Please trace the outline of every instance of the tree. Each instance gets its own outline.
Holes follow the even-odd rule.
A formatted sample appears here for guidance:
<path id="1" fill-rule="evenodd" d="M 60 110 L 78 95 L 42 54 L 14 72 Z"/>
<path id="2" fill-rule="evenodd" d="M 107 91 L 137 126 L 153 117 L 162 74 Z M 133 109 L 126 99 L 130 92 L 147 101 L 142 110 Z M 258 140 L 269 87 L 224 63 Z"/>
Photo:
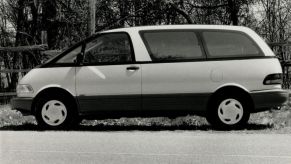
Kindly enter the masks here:
<path id="1" fill-rule="evenodd" d="M 290 38 L 291 20 L 290 16 L 291 4 L 290 0 L 259 0 L 261 1 L 248 0 L 150 0 L 90 0 L 96 2 L 95 23 L 95 27 L 88 26 L 89 6 L 90 8 L 89 0 L 8 0 L 6 1 L 0 1 L 0 43 L 2 47 L 9 46 L 23 46 L 39 44 L 47 42 L 49 49 L 64 49 L 81 40 L 89 35 L 88 28 L 97 32 L 107 29 L 132 26 L 175 24 L 214 24 L 241 25 L 251 27 L 261 34 L 271 42 L 283 42 Z M 0 64 L 4 62 L 5 68 L 14 69 L 24 69 L 31 68 L 40 63 L 43 59 L 39 51 L 35 51 L 6 53 L 5 55 L 1 51 Z M 11 88 L 14 88 L 19 75 L 10 73 L 7 76 L 8 81 L 11 81 Z M 15 29 L 11 31 L 8 30 L 8 25 Z M 254 12 L 254 8 L 260 9 L 260 12 Z"/>
<path id="2" fill-rule="evenodd" d="M 269 42 L 286 42 L 291 35 L 291 23 L 290 25 L 291 19 L 291 2 L 288 0 L 261 0 L 256 4 L 262 7 L 262 11 L 260 15 L 257 17 L 261 18 L 260 22 L 261 23 L 256 26 L 262 29 L 258 32 L 262 33 Z"/>

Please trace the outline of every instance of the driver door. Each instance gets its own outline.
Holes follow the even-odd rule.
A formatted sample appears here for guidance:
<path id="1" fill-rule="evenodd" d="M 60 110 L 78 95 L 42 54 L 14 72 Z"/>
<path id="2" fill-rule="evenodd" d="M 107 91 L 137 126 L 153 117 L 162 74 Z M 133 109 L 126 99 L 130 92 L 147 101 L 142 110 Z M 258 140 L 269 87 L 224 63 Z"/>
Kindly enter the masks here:
<path id="1" fill-rule="evenodd" d="M 141 109 L 141 72 L 140 65 L 134 63 L 135 61 L 130 39 L 128 33 L 109 33 L 107 34 L 102 34 L 92 39 L 86 43 L 83 54 L 84 54 L 82 65 L 76 68 L 76 93 L 79 103 L 81 113 L 108 112 L 129 111 L 136 111 Z"/>

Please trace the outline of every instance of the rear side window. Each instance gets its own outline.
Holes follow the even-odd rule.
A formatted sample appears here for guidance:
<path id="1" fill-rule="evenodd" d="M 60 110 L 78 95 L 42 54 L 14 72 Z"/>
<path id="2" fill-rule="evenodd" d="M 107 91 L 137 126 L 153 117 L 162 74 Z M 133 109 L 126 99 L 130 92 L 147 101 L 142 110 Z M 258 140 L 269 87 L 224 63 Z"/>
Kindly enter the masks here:
<path id="1" fill-rule="evenodd" d="M 258 56 L 262 56 L 258 47 L 251 39 L 244 34 L 240 33 L 223 31 L 211 31 L 207 32 L 203 32 L 202 35 L 204 39 L 206 47 L 206 49 L 210 58 L 225 57 L 247 57 Z"/>
<path id="2" fill-rule="evenodd" d="M 144 41 L 147 47 L 153 61 L 175 61 L 189 59 L 196 59 L 203 58 L 203 54 L 202 51 L 201 46 L 195 33 L 196 32 L 186 31 L 156 31 L 150 32 L 146 31 L 148 32 L 143 32 L 142 35 Z"/>

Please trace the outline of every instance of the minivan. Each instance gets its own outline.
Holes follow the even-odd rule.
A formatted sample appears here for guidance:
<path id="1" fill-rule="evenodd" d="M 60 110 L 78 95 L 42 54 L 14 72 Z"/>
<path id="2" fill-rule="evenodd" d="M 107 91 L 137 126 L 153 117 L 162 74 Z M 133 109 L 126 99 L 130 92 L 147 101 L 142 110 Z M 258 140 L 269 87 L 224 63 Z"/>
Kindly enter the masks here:
<path id="1" fill-rule="evenodd" d="M 70 128 L 80 122 L 83 118 L 90 119 L 98 119 L 128 117 L 155 117 L 159 116 L 172 117 L 197 114 L 205 117 L 213 127 L 230 129 L 242 127 L 247 123 L 251 113 L 263 111 L 282 106 L 287 100 L 287 92 L 282 89 L 282 71 L 279 61 L 269 47 L 259 35 L 247 27 L 214 25 L 164 25 L 162 26 L 146 26 L 114 29 L 98 33 L 76 44 L 38 67 L 33 69 L 20 80 L 17 89 L 17 96 L 12 101 L 12 107 L 24 114 L 30 114 L 35 116 L 39 126 L 48 129 L 59 129 Z"/>

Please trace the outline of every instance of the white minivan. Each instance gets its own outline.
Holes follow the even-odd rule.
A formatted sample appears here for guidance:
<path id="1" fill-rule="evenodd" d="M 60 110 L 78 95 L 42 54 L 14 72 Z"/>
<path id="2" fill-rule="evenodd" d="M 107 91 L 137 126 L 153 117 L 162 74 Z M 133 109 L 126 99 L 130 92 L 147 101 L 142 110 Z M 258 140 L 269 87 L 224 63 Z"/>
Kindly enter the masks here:
<path id="1" fill-rule="evenodd" d="M 279 61 L 263 39 L 250 29 L 245 27 L 212 25 L 165 25 L 163 26 L 147 26 L 115 29 L 99 33 L 78 43 L 46 63 L 32 70 L 21 79 L 17 87 L 17 97 L 12 100 L 13 108 L 25 114 L 31 114 L 35 116 L 38 123 L 41 127 L 51 129 L 61 129 L 71 127 L 84 118 L 98 119 L 128 117 L 151 117 L 162 116 L 173 117 L 194 114 L 205 116 L 210 124 L 217 128 L 236 128 L 241 127 L 247 123 L 251 113 L 258 112 L 281 106 L 287 101 L 287 92 L 281 89 L 282 71 Z"/>

